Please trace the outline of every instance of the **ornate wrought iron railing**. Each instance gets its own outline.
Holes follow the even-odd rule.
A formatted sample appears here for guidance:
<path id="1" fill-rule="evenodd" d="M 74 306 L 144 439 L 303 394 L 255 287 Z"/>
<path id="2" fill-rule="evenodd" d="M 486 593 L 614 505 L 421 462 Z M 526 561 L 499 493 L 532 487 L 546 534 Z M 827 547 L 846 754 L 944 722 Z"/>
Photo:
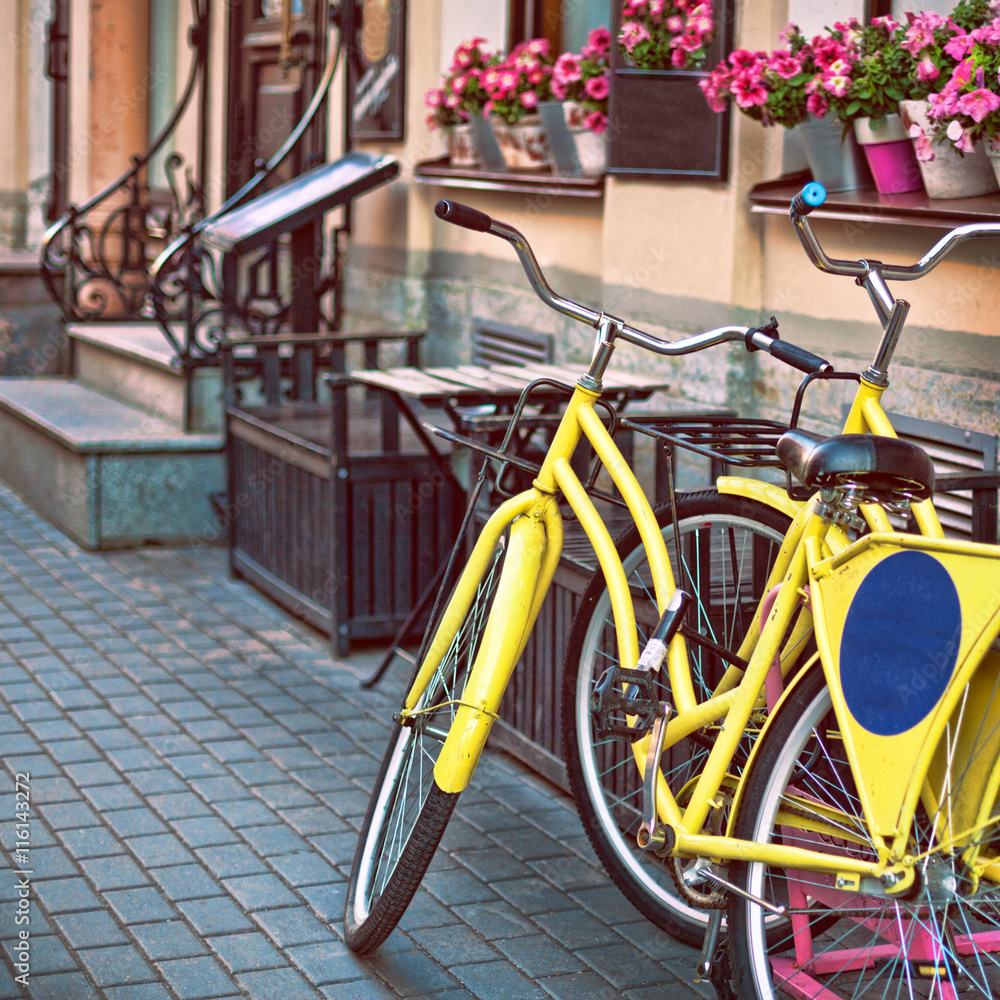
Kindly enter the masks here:
<path id="1" fill-rule="evenodd" d="M 51 225 L 44 236 L 41 260 L 43 278 L 53 299 L 60 305 L 65 321 L 83 322 L 108 319 L 133 320 L 146 315 L 149 289 L 149 265 L 159 251 L 204 215 L 203 179 L 174 151 L 163 161 L 168 190 L 166 197 L 151 191 L 149 183 L 149 162 L 163 149 L 187 111 L 201 80 L 202 105 L 199 111 L 199 170 L 203 169 L 205 116 L 204 111 L 205 79 L 208 51 L 210 0 L 191 0 L 192 22 L 188 37 L 192 55 L 184 90 L 166 124 L 143 154 L 131 156 L 131 166 L 116 180 L 80 206 L 71 205 L 61 217 Z"/>
<path id="2" fill-rule="evenodd" d="M 176 352 L 178 364 L 186 368 L 218 364 L 218 346 L 225 336 L 225 326 L 237 323 L 250 335 L 274 334 L 286 323 L 291 305 L 289 284 L 283 272 L 282 246 L 279 240 L 262 249 L 252 260 L 242 262 L 238 299 L 230 295 L 223 306 L 222 255 L 204 246 L 200 236 L 208 225 L 261 191 L 302 138 L 327 100 L 341 52 L 341 30 L 307 109 L 284 143 L 266 162 L 260 164 L 252 178 L 212 213 L 190 223 L 161 253 L 150 268 L 150 304 L 161 331 Z M 342 227 L 334 231 L 326 270 L 312 289 L 317 298 L 334 289 L 332 314 L 323 317 L 328 329 L 339 329 L 340 296 L 336 292 L 340 278 L 340 247 Z"/>

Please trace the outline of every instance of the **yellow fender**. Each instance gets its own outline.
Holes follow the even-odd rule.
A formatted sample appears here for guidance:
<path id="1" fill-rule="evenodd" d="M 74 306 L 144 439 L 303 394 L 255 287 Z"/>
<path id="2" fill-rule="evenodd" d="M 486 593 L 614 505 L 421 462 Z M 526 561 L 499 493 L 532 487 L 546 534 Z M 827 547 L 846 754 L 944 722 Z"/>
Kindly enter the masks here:
<path id="1" fill-rule="evenodd" d="M 723 476 L 717 480 L 716 487 L 721 494 L 739 496 L 761 502 L 792 518 L 801 510 L 803 503 L 790 498 L 784 488 L 764 482 L 740 477 Z"/>
<path id="2" fill-rule="evenodd" d="M 727 836 L 734 836 L 735 823 L 739 810 L 745 784 L 743 779 L 753 765 L 761 743 L 768 732 L 775 717 L 785 702 L 807 674 L 813 669 L 821 669 L 818 650 L 787 684 L 773 710 L 769 712 L 763 728 L 753 744 L 747 764 L 737 786 L 729 816 L 727 827 Z"/>

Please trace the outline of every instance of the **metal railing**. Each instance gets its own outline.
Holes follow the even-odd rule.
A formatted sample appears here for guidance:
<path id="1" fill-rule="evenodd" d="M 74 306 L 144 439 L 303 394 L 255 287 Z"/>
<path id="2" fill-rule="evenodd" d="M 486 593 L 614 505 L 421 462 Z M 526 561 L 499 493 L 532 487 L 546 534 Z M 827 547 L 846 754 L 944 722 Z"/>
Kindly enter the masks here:
<path id="1" fill-rule="evenodd" d="M 144 153 L 131 156 L 131 166 L 120 177 L 80 206 L 71 205 L 44 235 L 41 259 L 42 275 L 66 322 L 139 319 L 146 314 L 149 288 L 149 263 L 164 246 L 191 229 L 204 214 L 204 185 L 181 155 L 173 151 L 163 161 L 168 188 L 166 197 L 149 189 L 149 163 L 163 149 L 186 112 L 201 81 L 202 106 L 199 111 L 199 169 L 204 164 L 204 102 L 209 30 L 209 0 L 191 0 L 192 20 L 188 41 L 193 53 L 184 90 L 168 121 Z"/>

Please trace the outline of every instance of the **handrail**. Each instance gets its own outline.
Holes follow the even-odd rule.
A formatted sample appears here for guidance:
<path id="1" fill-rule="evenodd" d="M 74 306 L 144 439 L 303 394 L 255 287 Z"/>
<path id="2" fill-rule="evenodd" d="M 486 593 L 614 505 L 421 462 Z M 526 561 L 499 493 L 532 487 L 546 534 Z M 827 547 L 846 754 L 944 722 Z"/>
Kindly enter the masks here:
<path id="1" fill-rule="evenodd" d="M 42 275 L 49 292 L 60 307 L 65 320 L 91 320 L 106 315 L 110 301 L 110 291 L 116 293 L 125 318 L 140 315 L 146 288 L 135 281 L 124 281 L 125 270 L 145 270 L 145 244 L 149 235 L 147 211 L 141 195 L 149 189 L 138 180 L 141 173 L 170 137 L 188 108 L 200 76 L 204 84 L 208 45 L 209 0 L 191 0 L 192 22 L 188 38 L 192 56 L 185 88 L 168 121 L 145 152 L 131 157 L 132 165 L 119 177 L 80 206 L 70 205 L 63 215 L 48 228 L 44 236 L 41 259 Z M 169 232 L 181 226 L 185 217 L 200 215 L 203 209 L 203 191 L 189 173 L 187 202 L 182 207 L 180 192 L 173 175 L 184 160 L 174 152 L 165 164 L 174 204 L 167 209 L 163 229 Z M 129 202 L 110 214 L 97 232 L 80 220 L 115 194 L 129 189 Z M 107 244 L 114 223 L 122 222 L 120 270 L 116 273 L 106 254 Z M 85 294 L 94 305 L 85 309 L 81 301 Z M 84 275 L 77 286 L 69 273 Z M 84 244 L 89 245 L 90 253 L 86 259 L 82 252 Z M 142 248 L 141 255 L 135 253 L 136 244 Z"/>
<path id="2" fill-rule="evenodd" d="M 304 114 L 282 145 L 246 183 L 214 211 L 191 224 L 160 253 L 150 268 L 150 299 L 156 320 L 167 340 L 177 353 L 180 365 L 188 365 L 200 355 L 207 356 L 217 353 L 218 332 L 210 328 L 204 341 L 199 341 L 199 333 L 214 315 L 222 316 L 217 294 L 207 306 L 201 293 L 207 290 L 216 293 L 221 284 L 210 257 L 202 254 L 196 238 L 206 227 L 247 199 L 284 162 L 311 124 L 327 98 L 341 54 L 342 38 L 338 31 L 336 44 L 332 49 L 316 90 Z M 183 317 L 186 337 L 183 344 L 178 341 L 170 327 Z M 173 311 L 169 307 L 169 302 L 180 303 Z M 209 274 L 202 275 L 202 267 L 209 267 Z"/>

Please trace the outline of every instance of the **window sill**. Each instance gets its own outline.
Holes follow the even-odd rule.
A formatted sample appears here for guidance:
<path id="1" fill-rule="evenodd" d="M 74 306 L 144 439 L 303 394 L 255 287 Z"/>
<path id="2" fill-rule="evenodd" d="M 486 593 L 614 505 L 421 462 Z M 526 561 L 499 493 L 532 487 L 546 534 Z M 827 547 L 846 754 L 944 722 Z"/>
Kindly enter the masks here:
<path id="1" fill-rule="evenodd" d="M 879 194 L 873 187 L 849 191 L 829 193 L 823 205 L 811 213 L 811 218 L 949 229 L 965 224 L 1000 220 L 1000 193 L 964 199 L 931 200 L 923 190 L 892 195 Z M 812 177 L 806 172 L 756 184 L 749 193 L 753 213 L 787 215 L 791 199 Z"/>
<path id="2" fill-rule="evenodd" d="M 604 176 L 594 177 L 558 176 L 548 170 L 533 172 L 495 172 L 483 169 L 463 168 L 452 168 L 446 158 L 418 163 L 413 170 L 416 183 L 479 190 L 504 191 L 514 193 L 543 194 L 564 197 L 603 198 L 604 193 Z"/>

